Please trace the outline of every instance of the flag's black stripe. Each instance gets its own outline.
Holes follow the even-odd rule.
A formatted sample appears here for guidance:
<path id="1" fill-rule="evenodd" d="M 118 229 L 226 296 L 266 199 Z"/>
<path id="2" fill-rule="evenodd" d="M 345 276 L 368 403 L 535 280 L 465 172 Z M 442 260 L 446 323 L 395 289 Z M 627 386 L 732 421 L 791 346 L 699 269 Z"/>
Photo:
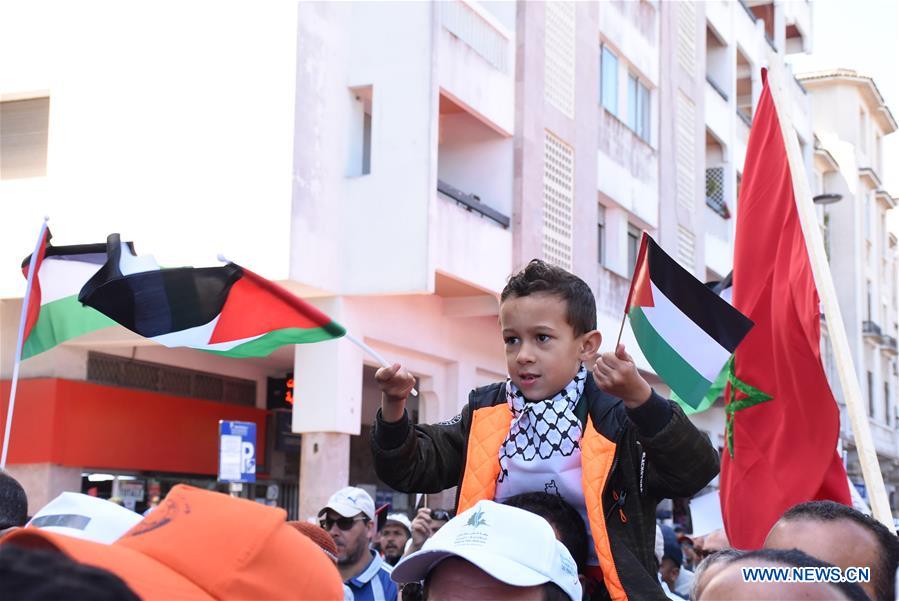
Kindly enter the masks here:
<path id="1" fill-rule="evenodd" d="M 105 257 L 107 250 L 107 245 L 102 243 L 86 244 L 62 246 L 55 246 L 48 244 L 45 253 L 45 258 L 54 257 L 66 257 L 70 256 L 76 259 L 78 255 L 101 255 Z M 22 268 L 28 267 L 32 256 L 30 253 L 22 262 Z M 133 244 L 129 241 L 128 245 Z"/>
<path id="2" fill-rule="evenodd" d="M 649 263 L 650 279 L 659 290 L 689 318 L 726 349 L 733 353 L 738 345 L 753 326 L 753 322 L 707 287 L 662 250 L 650 237 L 646 256 Z"/>
<path id="3" fill-rule="evenodd" d="M 206 324 L 220 313 L 232 286 L 242 275 L 241 268 L 233 264 L 208 268 L 178 268 L 147 271 L 123 276 L 119 269 L 120 246 L 117 235 L 111 235 L 107 247 L 108 261 L 85 285 L 78 296 L 80 302 L 95 309 L 130 330 L 144 337 L 153 337 Z"/>

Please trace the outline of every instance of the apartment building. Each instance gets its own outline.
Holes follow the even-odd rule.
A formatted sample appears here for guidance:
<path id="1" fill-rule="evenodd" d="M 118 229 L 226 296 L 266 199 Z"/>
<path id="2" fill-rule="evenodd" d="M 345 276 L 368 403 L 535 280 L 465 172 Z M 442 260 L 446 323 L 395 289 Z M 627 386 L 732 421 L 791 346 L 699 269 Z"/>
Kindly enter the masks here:
<path id="1" fill-rule="evenodd" d="M 673 109 L 664 112 L 671 120 L 670 128 L 674 142 L 683 145 L 685 138 L 683 131 L 693 131 L 687 107 L 695 106 L 702 151 L 699 174 L 694 180 L 703 199 L 691 216 L 681 200 L 662 202 L 667 217 L 662 225 L 663 244 L 704 281 L 720 281 L 732 270 L 735 227 L 739 187 L 753 114 L 762 88 L 761 70 L 774 62 L 785 63 L 783 89 L 786 94 L 784 105 L 789 109 L 807 167 L 811 166 L 813 143 L 810 97 L 794 77 L 788 63 L 790 55 L 811 51 L 811 3 L 769 1 L 731 2 L 713 0 L 696 4 L 695 17 L 684 8 L 688 3 L 673 3 L 679 10 L 672 17 L 670 45 L 662 48 L 662 55 L 680 66 L 680 70 L 668 69 L 671 74 L 681 73 Z M 691 417 L 698 427 L 707 432 L 718 447 L 723 449 L 725 416 L 721 401 L 710 409 Z M 666 190 L 685 185 L 695 170 L 682 163 L 682 150 L 671 169 Z M 691 26 L 696 28 L 692 36 L 701 51 L 696 78 L 684 78 L 691 36 L 687 32 Z M 695 264 L 686 260 L 692 248 Z"/>
<path id="2" fill-rule="evenodd" d="M 891 506 L 896 509 L 896 489 L 899 484 L 899 438 L 896 434 L 897 417 L 897 338 L 899 334 L 897 295 L 897 237 L 887 229 L 887 213 L 894 209 L 898 200 L 882 187 L 881 181 L 884 171 L 882 138 L 897 131 L 897 123 L 873 79 L 847 69 L 802 73 L 799 79 L 811 95 L 814 107 L 815 159 L 813 187 L 826 246 L 852 355 L 867 410 L 868 418 Z M 864 491 L 860 467 L 829 340 L 824 340 L 824 359 L 826 368 L 841 407 L 842 441 L 850 478 Z"/>

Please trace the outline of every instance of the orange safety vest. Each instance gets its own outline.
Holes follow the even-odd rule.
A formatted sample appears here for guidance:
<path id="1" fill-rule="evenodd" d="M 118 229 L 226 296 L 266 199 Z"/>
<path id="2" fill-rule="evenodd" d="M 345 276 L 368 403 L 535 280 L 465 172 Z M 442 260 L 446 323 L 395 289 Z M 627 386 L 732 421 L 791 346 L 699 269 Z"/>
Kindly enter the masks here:
<path id="1" fill-rule="evenodd" d="M 580 442 L 581 450 L 582 483 L 587 513 L 596 553 L 599 559 L 605 586 L 613 601 L 627 601 L 628 597 L 620 581 L 609 543 L 602 505 L 602 493 L 610 473 L 617 445 L 598 433 L 593 426 L 592 419 L 588 416 L 585 432 Z M 460 490 L 457 514 L 467 510 L 481 500 L 494 500 L 497 480 L 500 471 L 499 450 L 509 430 L 512 415 L 507 403 L 474 410 L 469 435 L 464 475 Z"/>

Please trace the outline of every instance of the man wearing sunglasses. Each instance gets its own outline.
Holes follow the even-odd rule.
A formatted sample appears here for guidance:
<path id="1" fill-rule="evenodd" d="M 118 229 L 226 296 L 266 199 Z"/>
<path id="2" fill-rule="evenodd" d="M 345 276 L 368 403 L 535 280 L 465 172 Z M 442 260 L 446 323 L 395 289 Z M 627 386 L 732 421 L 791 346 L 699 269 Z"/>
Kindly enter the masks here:
<path id="1" fill-rule="evenodd" d="M 397 588 L 390 578 L 391 568 L 370 546 L 375 526 L 375 509 L 373 499 L 363 489 L 355 487 L 347 487 L 335 492 L 318 515 L 320 526 L 328 532 L 337 546 L 338 567 L 341 577 L 348 587 L 354 601 L 394 601 L 397 597 Z"/>

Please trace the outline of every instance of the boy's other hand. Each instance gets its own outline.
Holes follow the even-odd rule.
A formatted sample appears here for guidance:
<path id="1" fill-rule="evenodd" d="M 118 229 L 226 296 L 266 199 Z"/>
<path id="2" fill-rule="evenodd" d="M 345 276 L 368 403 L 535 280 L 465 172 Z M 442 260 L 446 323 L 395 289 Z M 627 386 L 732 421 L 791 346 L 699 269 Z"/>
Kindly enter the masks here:
<path id="1" fill-rule="evenodd" d="M 425 541 L 429 539 L 432 535 L 432 520 L 429 508 L 423 507 L 418 510 L 411 524 L 412 528 L 411 537 L 412 541 L 408 550 L 407 554 L 420 550 Z"/>
<path id="2" fill-rule="evenodd" d="M 383 394 L 381 406 L 383 419 L 388 422 L 396 422 L 402 418 L 406 399 L 414 387 L 415 379 L 409 372 L 401 368 L 400 364 L 396 363 L 388 368 L 380 368 L 375 375 L 375 379 Z"/>
<path id="3" fill-rule="evenodd" d="M 622 399 L 626 407 L 632 409 L 638 407 L 648 401 L 652 393 L 651 387 L 639 373 L 632 357 L 626 352 L 623 344 L 619 344 L 615 353 L 604 353 L 597 358 L 593 367 L 593 376 L 598 387 L 604 391 Z"/>

